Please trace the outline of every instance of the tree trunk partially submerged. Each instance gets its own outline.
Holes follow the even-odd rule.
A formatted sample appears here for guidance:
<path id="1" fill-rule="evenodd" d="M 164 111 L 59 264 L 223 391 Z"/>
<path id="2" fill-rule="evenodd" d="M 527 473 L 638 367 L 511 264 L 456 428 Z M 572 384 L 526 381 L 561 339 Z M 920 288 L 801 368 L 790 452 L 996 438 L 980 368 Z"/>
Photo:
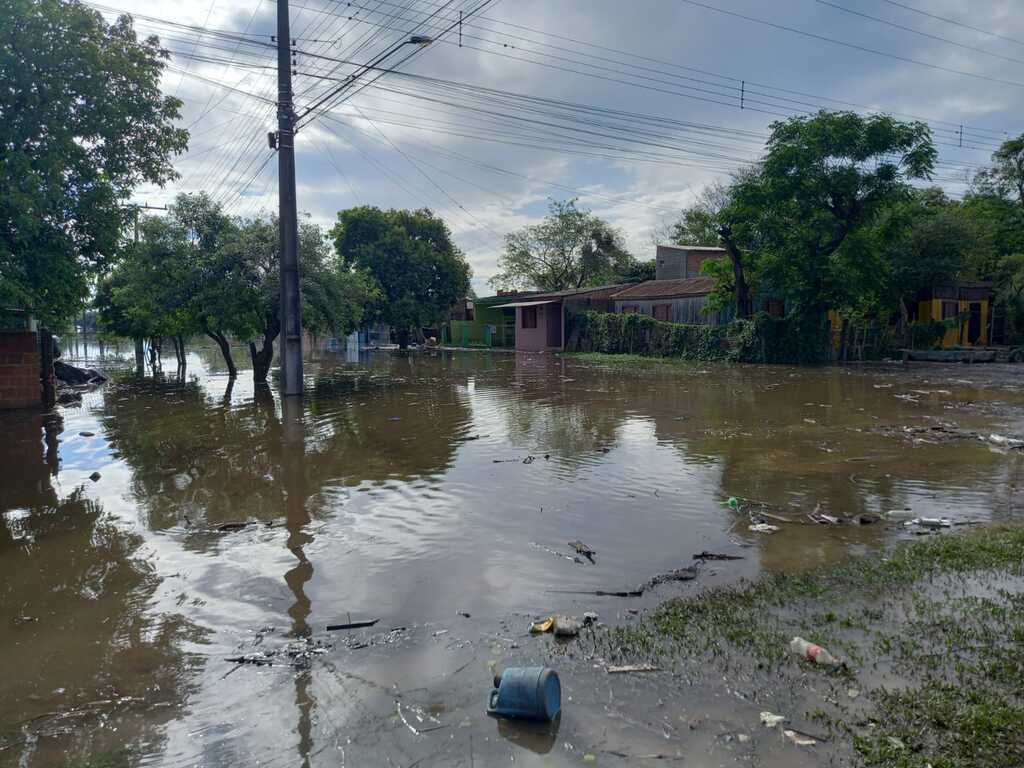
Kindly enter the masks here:
<path id="1" fill-rule="evenodd" d="M 136 337 L 132 340 L 134 341 L 134 346 L 136 373 L 137 376 L 143 376 L 145 368 L 145 358 L 144 339 L 141 337 Z"/>
<path id="2" fill-rule="evenodd" d="M 719 228 L 718 233 L 729 255 L 733 271 L 737 318 L 749 318 L 751 313 L 751 304 L 749 294 L 749 287 L 745 277 L 745 272 L 742 254 L 733 240 L 731 227 L 724 225 Z"/>
<path id="3" fill-rule="evenodd" d="M 249 347 L 253 368 L 254 383 L 262 383 L 267 381 L 268 376 L 274 353 L 274 342 L 280 332 L 280 325 L 275 314 L 273 318 L 268 317 L 267 326 L 263 336 L 261 348 L 257 349 L 255 342 L 249 341 Z"/>
<path id="4" fill-rule="evenodd" d="M 203 332 L 218 344 L 228 369 L 229 377 L 234 378 L 237 376 L 237 371 L 230 349 L 230 345 L 224 333 L 220 331 L 211 330 L 204 322 L 203 327 Z"/>
<path id="5" fill-rule="evenodd" d="M 408 349 L 410 338 L 410 330 L 407 328 L 403 328 L 398 331 L 398 343 L 400 351 Z"/>

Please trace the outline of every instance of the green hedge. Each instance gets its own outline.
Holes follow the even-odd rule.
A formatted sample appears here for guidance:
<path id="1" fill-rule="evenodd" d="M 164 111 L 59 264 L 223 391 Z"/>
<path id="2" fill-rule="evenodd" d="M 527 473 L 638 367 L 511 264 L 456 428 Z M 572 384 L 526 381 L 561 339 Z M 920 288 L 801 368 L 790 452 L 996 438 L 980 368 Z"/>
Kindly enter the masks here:
<path id="1" fill-rule="evenodd" d="M 819 322 L 814 324 L 798 323 L 790 319 L 773 319 L 763 315 L 751 320 L 735 320 L 723 326 L 678 324 L 658 321 L 647 315 L 588 312 L 567 315 L 566 350 L 572 352 L 596 352 L 612 354 L 632 354 L 706 361 L 723 360 L 747 362 L 794 363 L 813 363 L 829 361 L 830 353 L 827 326 Z"/>

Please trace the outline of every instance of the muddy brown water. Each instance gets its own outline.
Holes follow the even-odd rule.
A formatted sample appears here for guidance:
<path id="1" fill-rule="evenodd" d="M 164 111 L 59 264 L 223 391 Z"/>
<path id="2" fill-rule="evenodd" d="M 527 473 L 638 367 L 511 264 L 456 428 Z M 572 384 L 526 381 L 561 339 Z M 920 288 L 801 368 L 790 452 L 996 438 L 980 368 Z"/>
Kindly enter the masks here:
<path id="1" fill-rule="evenodd" d="M 283 403 L 273 390 L 254 388 L 246 371 L 232 386 L 211 350 L 190 354 L 187 376 L 137 379 L 124 369 L 76 408 L 0 414 L 0 765 L 49 766 L 111 753 L 128 765 L 548 765 L 636 763 L 642 755 L 685 756 L 689 765 L 728 765 L 755 749 L 767 765 L 811 765 L 815 759 L 784 745 L 734 741 L 736 712 L 756 723 L 756 707 L 724 691 L 695 691 L 667 676 L 611 678 L 566 647 L 527 634 L 531 617 L 595 609 L 607 623 L 626 623 L 666 598 L 767 570 L 800 568 L 876 552 L 913 532 L 900 521 L 916 514 L 968 521 L 1017 518 L 1022 500 L 1022 454 L 997 438 L 1024 436 L 1024 393 L 1019 366 L 886 366 L 811 369 L 714 365 L 625 367 L 553 357 L 487 353 L 373 354 L 355 360 L 320 352 L 307 362 L 308 398 Z M 556 727 L 533 729 L 488 719 L 484 713 L 492 672 L 506 664 L 561 661 L 564 713 Z M 898 511 L 894 522 L 863 526 L 784 525 L 774 536 L 751 533 L 746 518 L 725 507 L 727 498 L 800 521 L 813 509 L 840 516 Z M 696 582 L 660 585 L 637 600 L 577 595 L 555 590 L 627 589 L 683 564 L 702 549 L 743 555 L 744 560 L 709 564 Z M 573 561 L 567 542 L 580 539 L 596 551 L 595 563 Z M 373 628 L 327 633 L 325 625 L 379 618 Z M 265 652 L 270 665 L 236 665 L 227 659 Z M 233 521 L 253 524 L 226 534 L 216 528 Z"/>

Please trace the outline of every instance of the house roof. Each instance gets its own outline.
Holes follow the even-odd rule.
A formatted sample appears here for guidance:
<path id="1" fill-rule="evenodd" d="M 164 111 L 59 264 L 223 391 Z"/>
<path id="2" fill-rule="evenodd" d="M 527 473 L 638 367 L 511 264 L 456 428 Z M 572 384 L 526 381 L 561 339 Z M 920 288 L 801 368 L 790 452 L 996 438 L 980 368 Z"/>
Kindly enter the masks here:
<path id="1" fill-rule="evenodd" d="M 558 299 L 549 299 L 547 300 L 524 301 L 498 305 L 493 306 L 494 309 L 501 308 L 530 307 L 556 303 Z"/>
<path id="2" fill-rule="evenodd" d="M 555 299 L 612 291 L 619 288 L 625 287 L 625 284 L 609 284 L 611 285 L 596 286 L 550 292 L 544 292 L 535 294 L 530 298 L 539 299 L 543 298 L 547 299 L 550 298 Z"/>
<path id="3" fill-rule="evenodd" d="M 724 247 L 712 246 L 690 245 L 662 244 L 657 244 L 656 248 L 687 251 L 702 251 L 725 252 Z"/>
<path id="4" fill-rule="evenodd" d="M 615 300 L 672 298 L 708 295 L 713 290 L 715 283 L 714 278 L 703 276 L 689 278 L 646 281 L 614 294 L 611 298 Z"/>

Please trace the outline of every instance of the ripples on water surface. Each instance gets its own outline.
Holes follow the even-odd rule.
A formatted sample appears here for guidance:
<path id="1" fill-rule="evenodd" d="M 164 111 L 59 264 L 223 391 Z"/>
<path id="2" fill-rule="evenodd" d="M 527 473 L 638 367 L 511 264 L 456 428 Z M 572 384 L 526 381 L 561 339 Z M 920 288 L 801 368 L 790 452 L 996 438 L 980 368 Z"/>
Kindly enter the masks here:
<path id="1" fill-rule="evenodd" d="M 945 425 L 986 435 L 1024 433 L 1018 370 L 999 366 L 844 369 L 702 366 L 623 366 L 504 354 L 376 355 L 351 363 L 325 356 L 306 367 L 312 393 L 294 409 L 243 373 L 233 387 L 206 353 L 192 356 L 184 382 L 118 375 L 113 384 L 54 414 L 4 413 L 0 528 L 0 764 L 43 766 L 127 747 L 129 765 L 298 764 L 448 764 L 467 760 L 464 742 L 475 734 L 478 765 L 513 756 L 529 765 L 544 750 L 519 733 L 508 735 L 481 716 L 492 660 L 523 638 L 529 615 L 595 607 L 610 621 L 623 614 L 622 602 L 557 594 L 548 590 L 625 588 L 686 562 L 700 549 L 742 551 L 747 559 L 708 581 L 827 562 L 880 548 L 904 532 L 891 526 L 789 526 L 775 536 L 759 538 L 724 503 L 732 495 L 793 517 L 815 509 L 838 515 L 895 510 L 973 520 L 1014 517 L 1021 479 L 1019 454 L 976 439 L 953 440 L 904 428 Z M 342 641 L 322 630 L 349 617 L 382 619 L 378 629 L 409 628 L 361 651 L 339 646 L 298 675 L 289 667 L 233 667 L 222 659 L 306 637 Z M 578 564 L 560 555 L 575 538 L 597 550 L 596 564 Z M 443 722 L 451 730 L 429 744 L 398 716 L 397 698 L 415 728 Z M 217 533 L 217 526 L 238 520 L 258 523 L 236 533 Z M 637 605 L 647 605 L 688 588 L 669 585 Z M 580 757 L 555 748 L 545 759 L 574 764 Z"/>

